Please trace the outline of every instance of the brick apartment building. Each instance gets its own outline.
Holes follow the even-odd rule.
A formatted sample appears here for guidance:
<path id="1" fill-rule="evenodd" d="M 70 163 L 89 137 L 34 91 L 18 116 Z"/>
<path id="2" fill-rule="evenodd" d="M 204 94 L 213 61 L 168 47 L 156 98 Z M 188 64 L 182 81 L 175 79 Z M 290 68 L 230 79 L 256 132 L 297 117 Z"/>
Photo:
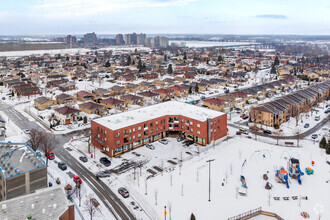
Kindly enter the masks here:
<path id="1" fill-rule="evenodd" d="M 205 145 L 209 144 L 214 140 L 216 140 L 227 135 L 227 115 L 221 112 L 176 101 L 169 101 L 158 104 L 98 119 L 91 121 L 92 137 L 92 144 L 111 157 L 117 156 L 125 152 L 146 144 L 168 136 L 182 136 L 189 140 L 193 140 L 196 144 Z"/>

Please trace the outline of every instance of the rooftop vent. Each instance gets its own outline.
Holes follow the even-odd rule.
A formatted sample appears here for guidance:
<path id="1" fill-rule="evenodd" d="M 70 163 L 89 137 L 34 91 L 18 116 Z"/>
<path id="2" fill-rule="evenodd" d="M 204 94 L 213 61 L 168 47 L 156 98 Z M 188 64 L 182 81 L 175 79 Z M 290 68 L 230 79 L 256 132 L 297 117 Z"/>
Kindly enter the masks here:
<path id="1" fill-rule="evenodd" d="M 5 204 L 3 204 L 1 210 L 5 213 L 6 213 L 7 207 L 7 205 Z"/>
<path id="2" fill-rule="evenodd" d="M 46 213 L 46 209 L 42 209 L 42 214 L 45 214 Z"/>
<path id="3" fill-rule="evenodd" d="M 20 173 L 20 171 L 17 167 L 15 170 L 16 173 Z"/>
<path id="4" fill-rule="evenodd" d="M 32 203 L 31 205 L 31 209 L 34 209 L 35 208 L 35 204 Z"/>
<path id="5" fill-rule="evenodd" d="M 57 208 L 57 204 L 56 203 L 53 205 L 53 209 L 56 209 Z"/>

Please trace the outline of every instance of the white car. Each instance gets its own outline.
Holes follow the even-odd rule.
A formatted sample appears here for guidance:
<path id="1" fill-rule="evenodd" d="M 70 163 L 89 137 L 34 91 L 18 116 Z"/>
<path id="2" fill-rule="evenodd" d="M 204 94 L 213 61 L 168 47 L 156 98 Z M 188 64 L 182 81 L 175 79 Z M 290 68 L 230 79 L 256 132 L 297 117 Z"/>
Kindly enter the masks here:
<path id="1" fill-rule="evenodd" d="M 314 120 L 317 121 L 321 120 L 320 119 L 320 116 L 315 116 Z"/>
<path id="2" fill-rule="evenodd" d="M 159 142 L 165 145 L 169 143 L 168 142 L 166 139 L 160 139 Z"/>
<path id="3" fill-rule="evenodd" d="M 156 147 L 152 144 L 148 143 L 147 145 L 146 143 L 146 147 L 152 150 L 156 149 L 154 148 Z"/>
<path id="4" fill-rule="evenodd" d="M 29 134 L 30 132 L 30 130 L 29 129 L 25 129 L 22 131 L 26 134 Z"/>

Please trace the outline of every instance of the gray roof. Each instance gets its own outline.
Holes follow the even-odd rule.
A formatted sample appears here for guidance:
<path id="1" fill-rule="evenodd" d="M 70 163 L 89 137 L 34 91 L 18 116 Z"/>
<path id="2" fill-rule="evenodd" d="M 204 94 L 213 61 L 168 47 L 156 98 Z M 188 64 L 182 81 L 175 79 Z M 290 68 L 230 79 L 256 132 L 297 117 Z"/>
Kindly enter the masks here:
<path id="1" fill-rule="evenodd" d="M 4 177 L 7 179 L 26 172 L 30 171 L 34 169 L 39 168 L 46 166 L 45 161 L 39 156 L 25 143 L 3 143 L 3 141 L 0 145 L 0 172 L 2 172 Z"/>
<path id="2" fill-rule="evenodd" d="M 27 215 L 32 215 L 32 220 L 45 220 L 43 219 L 52 220 L 58 220 L 68 208 L 70 204 L 67 199 L 64 191 L 63 186 L 59 185 L 51 187 L 38 190 L 37 189 L 34 193 L 18 197 L 0 202 L 0 219 L 5 220 L 16 220 L 27 219 Z"/>
<path id="3" fill-rule="evenodd" d="M 51 100 L 50 99 L 46 97 L 39 97 L 34 100 L 36 103 L 42 104 L 47 102 Z"/>

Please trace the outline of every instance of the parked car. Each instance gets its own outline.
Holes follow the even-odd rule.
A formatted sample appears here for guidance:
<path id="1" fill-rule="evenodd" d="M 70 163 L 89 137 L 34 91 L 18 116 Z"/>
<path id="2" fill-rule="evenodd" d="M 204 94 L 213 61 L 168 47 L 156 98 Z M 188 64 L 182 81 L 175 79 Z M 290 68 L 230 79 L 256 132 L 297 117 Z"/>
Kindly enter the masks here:
<path id="1" fill-rule="evenodd" d="M 309 123 L 306 123 L 304 126 L 304 128 L 308 128 L 310 126 Z"/>
<path id="2" fill-rule="evenodd" d="M 49 160 L 54 160 L 55 159 L 55 155 L 51 150 L 47 150 L 47 155 L 49 156 L 47 156 Z"/>
<path id="3" fill-rule="evenodd" d="M 111 165 L 111 161 L 105 157 L 101 157 L 100 159 L 100 163 L 107 167 Z"/>
<path id="4" fill-rule="evenodd" d="M 240 128 L 239 131 L 240 132 L 244 134 L 248 134 L 248 131 L 246 129 Z"/>
<path id="5" fill-rule="evenodd" d="M 65 169 L 66 171 L 67 167 L 65 163 L 63 162 L 59 162 L 58 165 L 59 168 L 64 171 Z"/>
<path id="6" fill-rule="evenodd" d="M 84 162 L 87 162 L 88 160 L 86 156 L 80 156 L 79 159 Z"/>
<path id="7" fill-rule="evenodd" d="M 103 171 L 99 171 L 96 175 L 96 177 L 101 178 L 103 178 L 110 177 L 110 173 Z"/>
<path id="8" fill-rule="evenodd" d="M 82 182 L 82 181 L 78 175 L 76 175 L 73 177 L 73 181 L 76 183 L 77 183 L 81 184 Z"/>
<path id="9" fill-rule="evenodd" d="M 314 119 L 315 121 L 319 121 L 320 120 L 320 116 L 315 116 Z"/>
<path id="10" fill-rule="evenodd" d="M 206 97 L 205 96 L 201 96 L 201 99 L 205 99 Z"/>
<path id="11" fill-rule="evenodd" d="M 252 137 L 251 136 L 247 136 L 247 138 L 251 139 Z"/>
<path id="12" fill-rule="evenodd" d="M 249 118 L 249 117 L 250 116 L 246 115 L 241 118 L 244 120 L 245 120 Z"/>
<path id="13" fill-rule="evenodd" d="M 189 146 L 193 144 L 195 142 L 191 140 L 187 140 L 183 143 L 187 146 Z"/>
<path id="14" fill-rule="evenodd" d="M 325 110 L 325 112 L 327 115 L 330 111 L 330 108 L 329 108 Z"/>
<path id="15" fill-rule="evenodd" d="M 264 130 L 263 133 L 266 134 L 271 134 L 273 133 L 269 130 Z"/>
<path id="16" fill-rule="evenodd" d="M 326 161 L 327 162 L 330 166 L 330 161 Z"/>
<path id="17" fill-rule="evenodd" d="M 177 140 L 177 142 L 180 142 L 184 140 L 184 137 L 178 137 Z"/>
<path id="18" fill-rule="evenodd" d="M 315 139 L 319 136 L 317 134 L 313 134 L 311 137 L 313 139 Z"/>
<path id="19" fill-rule="evenodd" d="M 29 129 L 25 129 L 22 131 L 26 134 L 30 134 L 30 130 Z"/>
<path id="20" fill-rule="evenodd" d="M 165 145 L 169 143 L 168 142 L 166 139 L 160 139 L 159 142 Z"/>
<path id="21" fill-rule="evenodd" d="M 240 131 L 236 131 L 236 135 L 241 135 L 241 132 Z"/>
<path id="22" fill-rule="evenodd" d="M 155 148 L 155 146 L 153 144 L 149 143 L 145 145 L 147 146 L 146 147 L 152 150 L 156 149 Z"/>
<path id="23" fill-rule="evenodd" d="M 2 96 L 2 100 L 5 100 L 7 98 L 3 97 Z"/>
<path id="24" fill-rule="evenodd" d="M 118 193 L 125 198 L 129 197 L 129 193 L 127 189 L 123 187 L 121 187 L 118 189 Z"/>

